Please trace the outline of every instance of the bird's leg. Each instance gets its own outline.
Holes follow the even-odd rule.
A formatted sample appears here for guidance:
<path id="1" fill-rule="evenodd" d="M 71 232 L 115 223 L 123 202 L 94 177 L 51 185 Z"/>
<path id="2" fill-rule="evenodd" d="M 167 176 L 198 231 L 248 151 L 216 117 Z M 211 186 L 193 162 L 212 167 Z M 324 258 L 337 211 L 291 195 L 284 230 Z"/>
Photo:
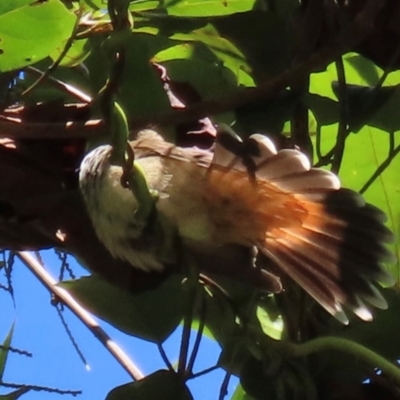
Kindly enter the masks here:
<path id="1" fill-rule="evenodd" d="M 251 180 L 255 183 L 255 175 L 257 168 L 257 166 L 254 160 L 254 157 L 259 155 L 259 150 L 258 146 L 256 142 L 250 139 L 244 141 L 229 127 L 225 125 L 221 125 L 217 131 L 216 141 L 223 147 L 230 152 L 240 158 L 248 173 Z M 232 162 L 235 163 L 236 161 Z"/>

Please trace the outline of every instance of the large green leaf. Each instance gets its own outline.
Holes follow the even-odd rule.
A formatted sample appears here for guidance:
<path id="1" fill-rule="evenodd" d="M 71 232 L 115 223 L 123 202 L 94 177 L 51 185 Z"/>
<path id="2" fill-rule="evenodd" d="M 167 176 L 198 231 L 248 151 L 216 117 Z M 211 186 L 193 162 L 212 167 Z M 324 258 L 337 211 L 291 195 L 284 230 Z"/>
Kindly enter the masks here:
<path id="1" fill-rule="evenodd" d="M 395 290 L 387 289 L 382 292 L 388 302 L 389 306 L 388 310 L 374 310 L 374 321 L 367 322 L 354 318 L 348 326 L 343 326 L 336 331 L 336 335 L 353 341 L 366 347 L 380 355 L 394 362 L 400 357 L 400 343 L 398 339 L 398 334 L 400 327 L 400 317 L 399 313 L 400 301 L 399 293 Z M 314 377 L 320 382 L 335 382 L 340 383 L 336 389 L 337 393 L 335 398 L 340 398 L 338 392 L 344 395 L 345 390 L 360 383 L 367 377 L 373 378 L 374 365 L 367 365 L 364 361 L 357 357 L 348 353 L 335 350 L 328 350 L 313 355 L 312 369 Z M 326 387 L 325 392 L 330 390 Z"/>
<path id="2" fill-rule="evenodd" d="M 394 96 L 397 91 L 394 87 L 385 87 L 378 89 L 357 85 L 346 85 L 346 98 L 348 115 L 347 122 L 353 132 L 358 132 L 361 127 L 365 124 L 376 127 L 386 131 L 393 132 L 400 128 L 400 124 L 396 119 L 392 117 L 393 113 L 393 109 L 398 109 L 400 102 L 400 96 Z M 335 81 L 333 84 L 333 90 L 338 98 L 338 85 Z M 390 108 L 388 104 L 395 100 Z"/>
<path id="3" fill-rule="evenodd" d="M 65 55 L 62 59 L 59 65 L 67 67 L 74 67 L 78 65 L 84 61 L 88 57 L 90 53 L 90 43 L 87 38 L 83 40 L 75 40 L 70 47 Z M 49 55 L 54 61 L 59 59 L 59 51 L 57 50 L 53 53 Z"/>
<path id="4" fill-rule="evenodd" d="M 233 81 L 234 85 L 254 86 L 254 82 L 251 76 L 251 68 L 242 52 L 229 40 L 221 35 L 211 23 L 193 30 L 187 31 L 180 21 L 171 20 L 170 22 L 166 21 L 160 21 L 163 23 L 155 23 L 152 25 L 140 26 L 133 31 L 156 35 L 163 35 L 173 40 L 185 42 L 185 46 L 176 46 L 165 49 L 154 56 L 154 61 L 161 62 L 170 61 L 176 59 L 182 59 L 191 60 L 196 66 L 198 73 L 203 69 L 197 66 L 198 61 L 213 63 L 214 68 L 220 64 L 220 71 L 224 67 L 231 71 L 235 78 Z M 203 44 L 212 53 L 208 56 L 201 47 L 192 45 L 193 42 L 198 42 Z"/>
<path id="5" fill-rule="evenodd" d="M 135 295 L 131 294 L 111 285 L 99 277 L 95 276 L 86 277 L 61 283 L 59 285 L 65 288 L 89 311 L 108 322 L 125 333 L 155 342 L 160 342 L 166 339 L 177 326 L 183 317 L 185 305 L 188 299 L 187 293 L 182 284 L 182 276 L 174 275 L 164 282 L 156 289 L 146 291 Z"/>
<path id="6" fill-rule="evenodd" d="M 345 82 L 349 87 L 350 91 L 355 87 L 362 88 L 366 92 L 367 96 L 371 93 L 371 89 L 377 85 L 384 72 L 372 62 L 359 55 L 353 53 L 349 53 L 343 56 L 343 61 L 345 73 Z M 337 97 L 335 92 L 336 87 L 335 84 L 338 80 L 335 62 L 327 66 L 325 71 L 311 74 L 310 85 L 310 92 L 319 96 L 325 96 L 337 102 Z M 400 83 L 400 71 L 396 71 L 389 74 L 383 84 L 387 92 L 387 87 L 394 86 Z M 377 92 L 379 98 L 376 106 L 382 106 L 389 96 Z M 358 100 L 364 100 L 362 95 L 355 102 L 355 107 Z M 350 114 L 353 110 L 348 110 Z"/>
<path id="7" fill-rule="evenodd" d="M 365 59 L 362 57 L 353 53 L 347 53 L 343 58 L 346 84 L 365 86 L 372 86 L 376 85 L 383 72 L 370 61 Z M 336 100 L 337 98 L 332 87 L 332 83 L 338 81 L 337 71 L 335 63 L 330 63 L 324 71 L 311 74 L 310 78 L 310 92 Z"/>
<path id="8" fill-rule="evenodd" d="M 214 28 L 219 32 L 220 36 L 226 38 L 232 43 L 243 53 L 248 64 L 251 66 L 252 76 L 257 82 L 263 82 L 280 72 L 290 67 L 290 52 L 289 50 L 292 45 L 293 36 L 291 32 L 290 18 L 284 17 L 271 12 L 266 12 L 259 10 L 255 10 L 242 14 L 235 14 L 222 18 L 215 18 L 213 21 Z"/>
<path id="9" fill-rule="evenodd" d="M 160 370 L 141 380 L 114 388 L 107 396 L 105 400 L 154 400 L 158 399 L 167 400 L 194 400 L 189 390 L 185 384 L 182 378 L 173 371 Z"/>
<path id="10" fill-rule="evenodd" d="M 227 15 L 237 13 L 249 11 L 254 7 L 256 0 L 230 0 L 226 1 L 216 0 L 163 0 L 161 10 L 165 10 L 170 15 L 184 17 L 206 17 Z"/>
<path id="11" fill-rule="evenodd" d="M 147 11 L 155 9 L 160 6 L 160 1 L 154 0 L 132 0 L 129 9 L 132 12 L 136 12 Z M 101 0 L 96 0 L 96 2 L 103 1 Z"/>
<path id="12" fill-rule="evenodd" d="M 166 67 L 169 76 L 172 81 L 189 83 L 203 99 L 214 98 L 219 93 L 223 92 L 228 94 L 234 92 L 238 87 L 232 82 L 234 77 L 226 69 L 217 67 L 213 64 L 204 60 L 199 59 L 194 63 L 187 60 L 173 60 L 162 64 Z"/>
<path id="13" fill-rule="evenodd" d="M 400 343 L 398 334 L 400 330 L 400 295 L 396 290 L 390 289 L 385 289 L 383 294 L 387 301 L 389 306 L 387 310 L 375 310 L 374 321 L 367 323 L 359 320 L 355 320 L 338 335 L 354 341 L 365 346 L 386 358 L 393 361 L 399 359 L 400 355 Z"/>
<path id="14" fill-rule="evenodd" d="M 215 289 L 209 287 L 205 289 L 204 299 L 205 303 L 204 307 L 205 313 L 204 311 L 205 324 L 212 337 L 222 346 L 228 341 L 231 340 L 237 330 L 236 316 L 232 308 L 232 305 Z"/>
<path id="15" fill-rule="evenodd" d="M 295 105 L 299 101 L 299 97 L 297 93 L 291 91 L 285 90 L 273 98 L 267 100 L 261 99 L 250 103 L 240 107 L 235 110 L 236 121 L 235 122 L 235 128 L 240 132 L 246 132 L 246 134 L 256 132 L 264 132 L 273 133 L 282 132 L 284 127 L 285 122 L 290 121 Z"/>
<path id="16" fill-rule="evenodd" d="M 28 5 L 33 2 L 31 1 L 33 0 L 9 0 L 5 1 L 1 1 L 0 4 L 0 15 L 1 15 L 19 8 Z"/>
<path id="17" fill-rule="evenodd" d="M 395 115 L 400 106 L 400 91 L 395 87 L 384 87 L 377 90 L 366 86 L 354 85 L 346 85 L 348 122 L 353 132 L 358 132 L 362 128 L 364 124 L 389 132 L 394 132 L 400 129 L 400 124 Z M 327 97 L 312 93 L 307 96 L 308 104 L 320 126 L 333 124 L 338 122 L 340 113 L 339 102 Z M 337 96 L 338 87 L 337 82 L 332 83 L 333 91 Z"/>
<path id="18" fill-rule="evenodd" d="M 124 37 L 124 44 L 126 52 L 126 60 L 122 78 L 123 84 L 118 92 L 118 100 L 121 104 L 126 114 L 130 117 L 137 116 L 141 117 L 158 112 L 165 112 L 170 110 L 170 104 L 162 83 L 159 77 L 149 61 L 154 53 L 154 49 L 165 44 L 166 38 L 162 38 L 141 34 L 132 34 Z M 108 76 L 109 70 L 107 47 L 98 38 L 94 38 L 91 42 L 91 55 L 86 59 L 85 64 L 89 70 L 91 83 L 95 91 L 100 90 L 104 85 Z"/>
<path id="19" fill-rule="evenodd" d="M 0 15 L 0 72 L 18 69 L 37 62 L 45 58 L 55 51 L 61 53 L 66 41 L 71 34 L 76 18 L 72 12 L 68 11 L 61 1 L 57 0 L 42 2 L 34 2 L 29 5 L 24 5 Z"/>
<path id="20" fill-rule="evenodd" d="M 244 364 L 240 376 L 240 382 L 245 392 L 249 394 L 257 400 L 272 399 L 316 399 L 316 388 L 311 376 L 308 371 L 306 366 L 297 360 L 275 360 L 270 357 L 260 360 L 254 357 L 249 357 Z"/>
<path id="21" fill-rule="evenodd" d="M 369 86 L 375 86 L 378 82 L 381 76 L 383 71 L 371 61 L 357 54 L 351 53 L 345 56 L 346 70 L 347 81 L 349 78 L 349 74 L 351 74 L 350 80 L 354 78 L 353 77 L 359 81 L 358 84 L 364 83 Z"/>
<path id="22" fill-rule="evenodd" d="M 257 0 L 231 0 L 227 1 L 215 0 L 167 0 L 163 1 L 145 0 L 136 0 L 131 3 L 129 9 L 133 12 L 152 11 L 147 16 L 165 18 L 166 15 L 180 17 L 204 17 L 221 16 L 244 12 L 252 10 Z M 98 2 L 102 0 L 94 0 Z"/>
<path id="23" fill-rule="evenodd" d="M 82 0 L 81 3 L 86 8 L 88 8 L 94 11 L 105 10 L 107 9 L 107 1 L 109 0 Z"/>
<path id="24" fill-rule="evenodd" d="M 320 95 L 315 93 L 311 93 L 307 95 L 307 102 L 308 106 L 311 110 L 319 126 L 329 125 L 337 123 L 339 119 L 339 104 L 337 101 L 325 96 Z"/>

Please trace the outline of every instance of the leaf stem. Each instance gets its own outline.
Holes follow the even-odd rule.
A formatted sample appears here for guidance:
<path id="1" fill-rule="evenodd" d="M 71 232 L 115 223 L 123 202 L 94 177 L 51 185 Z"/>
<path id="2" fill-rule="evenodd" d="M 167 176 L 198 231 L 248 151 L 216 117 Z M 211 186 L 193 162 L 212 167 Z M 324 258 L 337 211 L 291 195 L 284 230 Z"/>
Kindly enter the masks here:
<path id="1" fill-rule="evenodd" d="M 189 350 L 191 329 L 192 319 L 192 309 L 194 297 L 193 293 L 193 289 L 191 286 L 189 289 L 191 293 L 189 294 L 187 307 L 184 318 L 184 323 L 182 332 L 182 336 L 179 356 L 178 367 L 178 374 L 184 375 L 186 368 L 188 354 Z"/>
<path id="2" fill-rule="evenodd" d="M 199 349 L 204 329 L 205 325 L 205 313 L 206 303 L 204 297 L 204 292 L 202 289 L 199 293 L 201 305 L 200 306 L 199 325 L 195 341 L 191 355 L 188 364 L 186 371 L 186 375 L 191 375 L 194 365 Z"/>
<path id="3" fill-rule="evenodd" d="M 157 343 L 157 347 L 162 359 L 164 359 L 163 360 L 167 367 L 170 371 L 174 371 L 174 369 L 171 363 L 168 358 L 163 346 L 162 343 Z"/>

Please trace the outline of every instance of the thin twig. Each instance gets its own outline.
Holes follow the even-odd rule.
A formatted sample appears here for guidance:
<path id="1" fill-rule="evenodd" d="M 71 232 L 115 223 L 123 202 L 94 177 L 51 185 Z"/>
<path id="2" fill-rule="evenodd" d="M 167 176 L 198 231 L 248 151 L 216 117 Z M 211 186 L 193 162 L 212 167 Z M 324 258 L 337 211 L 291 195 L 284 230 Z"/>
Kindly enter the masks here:
<path id="1" fill-rule="evenodd" d="M 28 357 L 32 357 L 33 356 L 32 353 L 31 353 L 27 351 L 18 349 L 10 346 L 6 346 L 0 345 L 0 350 L 13 352 L 14 353 Z"/>
<path id="2" fill-rule="evenodd" d="M 13 285 L 12 280 L 12 272 L 14 264 L 15 258 L 15 254 L 13 251 L 9 251 L 8 257 L 5 266 L 5 273 L 7 281 L 8 288 L 8 292 L 9 292 L 13 302 L 14 306 L 16 305 L 15 300 Z"/>
<path id="3" fill-rule="evenodd" d="M 20 259 L 28 268 L 41 282 L 45 286 L 73 312 L 87 327 L 94 335 L 107 349 L 134 380 L 139 380 L 145 377 L 138 368 L 123 351 L 108 335 L 98 324 L 90 314 L 76 302 L 76 300 L 64 289 L 57 286 L 57 283 L 50 275 L 40 264 L 30 252 L 26 251 L 21 251 L 16 253 Z"/>
<path id="4" fill-rule="evenodd" d="M 196 373 L 194 373 L 188 376 L 187 379 L 188 380 L 195 379 L 202 376 L 214 371 L 217 369 L 222 368 L 218 365 L 213 365 L 215 366 L 210 367 Z"/>
<path id="5" fill-rule="evenodd" d="M 19 389 L 26 389 L 26 391 L 32 390 L 35 391 L 43 391 L 51 393 L 55 393 L 63 395 L 68 394 L 75 396 L 82 394 L 82 390 L 65 390 L 54 388 L 44 386 L 32 385 L 23 384 L 9 383 L 4 382 L 0 381 L 0 386 L 8 388 Z"/>
<path id="6" fill-rule="evenodd" d="M 79 347 L 66 321 L 62 312 L 62 309 L 59 303 L 55 305 L 55 306 L 57 313 L 66 332 L 68 337 L 69 338 L 71 342 L 73 347 L 87 370 L 90 370 L 90 367 L 83 353 Z"/>

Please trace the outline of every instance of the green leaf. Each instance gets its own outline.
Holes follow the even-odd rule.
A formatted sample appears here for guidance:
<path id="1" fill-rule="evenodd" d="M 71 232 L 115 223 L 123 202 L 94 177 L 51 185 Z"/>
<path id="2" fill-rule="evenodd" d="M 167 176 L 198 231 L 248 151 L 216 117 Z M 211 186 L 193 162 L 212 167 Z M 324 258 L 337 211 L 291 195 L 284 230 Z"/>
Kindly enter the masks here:
<path id="1" fill-rule="evenodd" d="M 0 381 L 2 381 L 3 376 L 5 369 L 9 351 L 8 348 L 10 347 L 14 330 L 14 324 L 13 324 L 10 329 L 8 334 L 5 339 L 3 343 L 3 347 L 0 351 Z"/>
<path id="2" fill-rule="evenodd" d="M 105 400 L 151 400 L 155 399 L 170 400 L 194 400 L 189 390 L 181 377 L 172 371 L 160 370 L 141 380 L 114 388 L 107 396 Z"/>
<path id="3" fill-rule="evenodd" d="M 90 53 L 90 47 L 89 43 L 91 43 L 86 39 L 82 40 L 77 40 L 73 41 L 72 45 L 66 54 L 61 61 L 59 65 L 66 67 L 74 67 L 78 65 L 84 61 L 88 57 Z M 58 49 L 53 53 L 49 55 L 54 61 L 58 60 L 60 54 Z"/>
<path id="4" fill-rule="evenodd" d="M 398 338 L 398 334 L 400 327 L 400 317 L 399 313 L 400 303 L 400 295 L 396 289 L 383 289 L 382 293 L 388 303 L 388 310 L 374 310 L 374 319 L 370 322 L 366 322 L 354 317 L 348 326 L 338 326 L 334 335 L 347 339 L 364 346 L 391 361 L 396 362 L 400 356 L 400 344 Z M 312 369 L 319 382 L 325 382 L 340 383 L 336 389 L 337 392 L 335 398 L 345 398 L 345 391 L 352 386 L 357 385 L 368 376 L 373 379 L 373 365 L 367 366 L 364 361 L 348 353 L 335 350 L 321 352 L 313 355 Z M 320 395 L 324 398 L 324 392 Z"/>
<path id="5" fill-rule="evenodd" d="M 7 1 L 1 1 L 0 4 L 0 16 L 3 14 L 7 13 L 14 10 L 30 4 L 31 2 L 32 4 L 32 0 L 9 0 Z"/>
<path id="6" fill-rule="evenodd" d="M 349 53 L 342 56 L 345 72 L 346 84 L 350 85 L 369 86 L 375 86 L 382 75 L 383 71 L 370 61 L 354 53 Z M 330 98 L 336 101 L 337 99 L 332 86 L 332 83 L 338 81 L 337 71 L 335 63 L 330 63 L 324 71 L 311 74 L 310 79 L 310 92 L 313 93 Z"/>
<path id="7" fill-rule="evenodd" d="M 257 0 L 230 0 L 226 1 L 220 0 L 166 0 L 162 2 L 158 1 L 148 1 L 136 0 L 138 1 L 133 1 L 129 8 L 133 12 L 151 11 L 145 16 L 152 18 L 167 18 L 168 16 L 181 17 L 203 17 L 224 16 L 248 11 L 252 10 Z"/>
<path id="8" fill-rule="evenodd" d="M 232 309 L 232 305 L 217 292 L 217 290 L 210 287 L 205 288 L 205 318 L 206 326 L 214 339 L 222 346 L 228 341 L 232 339 L 232 336 L 236 333 L 237 329 L 236 316 Z"/>
<path id="9" fill-rule="evenodd" d="M 210 62 L 198 59 L 195 63 L 187 60 L 176 60 L 167 62 L 163 64 L 166 68 L 170 79 L 175 82 L 185 82 L 192 86 L 195 90 L 203 99 L 212 98 L 221 92 L 229 94 L 236 90 L 237 88 L 232 78 L 234 78 L 229 71 Z"/>
<path id="10" fill-rule="evenodd" d="M 352 67 L 357 74 L 370 86 L 375 86 L 378 82 L 382 74 L 382 70 L 369 60 L 357 54 L 349 54 L 346 58 L 347 65 Z"/>
<path id="11" fill-rule="evenodd" d="M 269 3 L 277 10 L 275 12 L 280 15 L 291 15 L 296 12 L 296 11 L 299 7 L 299 1 L 297 0 L 279 0 L 281 1 Z"/>
<path id="12" fill-rule="evenodd" d="M 142 292 L 134 295 L 124 291 L 108 283 L 99 277 L 95 275 L 61 283 L 60 286 L 66 289 L 89 311 L 111 324 L 125 333 L 155 342 L 161 342 L 167 338 L 177 326 L 183 317 L 185 305 L 188 299 L 187 293 L 182 284 L 182 277 L 177 275 L 172 276 L 155 289 Z"/>
<path id="13" fill-rule="evenodd" d="M 317 395 L 316 387 L 307 365 L 298 360 L 280 360 L 278 355 L 278 360 L 274 359 L 272 354 L 261 360 L 250 356 L 243 366 L 240 377 L 240 382 L 244 390 L 253 397 L 258 400 L 271 399 L 316 399 Z"/>
<path id="14" fill-rule="evenodd" d="M 256 1 L 254 0 L 229 0 L 225 1 L 221 0 L 166 0 L 161 3 L 169 15 L 191 17 L 203 17 L 220 16 L 249 11 L 253 8 Z"/>
<path id="15" fill-rule="evenodd" d="M 274 315 L 265 307 L 257 307 L 256 314 L 261 326 L 262 331 L 267 335 L 272 338 L 276 340 L 281 340 L 284 328 L 284 323 L 281 315 Z"/>
<path id="16" fill-rule="evenodd" d="M 280 376 L 280 371 L 271 377 L 267 377 L 265 373 L 266 366 L 265 366 L 263 361 L 250 356 L 243 366 L 240 376 L 240 383 L 245 391 L 258 400 L 265 398 L 276 398 L 277 390 L 277 386 Z"/>
<path id="17" fill-rule="evenodd" d="M 146 115 L 153 115 L 156 111 L 160 113 L 170 111 L 170 104 L 162 82 L 149 61 L 154 53 L 153 49 L 166 44 L 167 39 L 143 34 L 132 34 L 124 38 L 124 44 L 126 52 L 126 59 L 122 77 L 123 84 L 118 92 L 118 101 L 128 117 L 142 117 Z M 93 89 L 97 91 L 104 86 L 109 73 L 108 56 L 105 50 L 102 41 L 95 37 L 91 42 L 91 54 L 85 61 L 85 65 L 89 69 L 91 82 Z"/>
<path id="18" fill-rule="evenodd" d="M 247 104 L 235 110 L 236 120 L 235 127 L 238 131 L 250 133 L 255 132 L 282 132 L 285 122 L 290 120 L 295 106 L 299 99 L 297 93 L 285 90 L 277 95 L 272 99 L 267 100 L 261 99 Z"/>
<path id="19" fill-rule="evenodd" d="M 242 386 L 242 385 L 239 384 L 236 388 L 235 392 L 234 393 L 231 398 L 231 400 L 255 400 L 255 399 L 245 392 Z"/>
<path id="20" fill-rule="evenodd" d="M 280 72 L 290 67 L 290 53 L 289 49 L 292 44 L 293 36 L 291 32 L 290 19 L 283 17 L 271 12 L 266 12 L 258 10 L 254 10 L 243 14 L 235 14 L 222 18 L 217 18 L 213 20 L 213 25 L 222 37 L 227 38 L 243 53 L 247 62 L 251 66 L 252 76 L 256 82 L 263 82 Z"/>
<path id="21" fill-rule="evenodd" d="M 391 132 L 400 129 L 400 124 L 397 118 L 393 118 L 393 111 L 400 106 L 400 92 L 393 87 L 384 87 L 377 90 L 369 87 L 356 85 L 346 85 L 346 96 L 348 115 L 348 122 L 353 132 L 358 132 L 365 123 L 370 126 L 373 126 L 386 131 Z M 333 81 L 333 90 L 336 96 L 338 96 L 338 84 Z M 398 95 L 391 107 L 387 107 L 387 103 L 391 101 L 397 91 Z M 381 109 L 383 111 L 377 115 Z"/>
<path id="22" fill-rule="evenodd" d="M 387 310 L 374 310 L 374 319 L 370 322 L 364 322 L 354 317 L 349 326 L 342 326 L 336 331 L 335 335 L 342 337 L 364 346 L 382 356 L 394 362 L 399 359 L 400 353 L 400 344 L 398 338 L 398 334 L 400 327 L 400 317 L 399 313 L 400 303 L 400 296 L 397 290 L 388 289 L 381 291 L 388 302 L 389 306 Z M 318 353 L 313 356 L 313 361 L 312 368 L 319 382 L 325 382 L 340 383 L 335 390 L 336 394 L 335 398 L 344 398 L 346 390 L 352 386 L 357 385 L 366 378 L 367 373 L 372 379 L 373 375 L 373 365 L 369 365 L 370 374 L 365 363 L 356 357 L 347 353 L 334 350 L 329 351 Z M 320 394 L 324 398 L 324 393 Z"/>
<path id="23" fill-rule="evenodd" d="M 82 4 L 83 4 L 90 9 L 94 10 L 95 11 L 103 10 L 107 9 L 107 0 L 82 0 Z"/>
<path id="24" fill-rule="evenodd" d="M 160 1 L 158 0 L 132 0 L 129 9 L 132 12 L 136 12 L 147 11 L 155 9 L 160 6 Z"/>
<path id="25" fill-rule="evenodd" d="M 386 87 L 379 91 L 383 93 L 379 97 L 381 98 L 386 95 L 387 97 L 386 103 L 381 107 L 377 106 L 368 121 L 368 125 L 378 128 L 391 133 L 400 130 L 400 122 L 397 114 L 400 106 L 400 91 L 398 87 Z M 378 97 L 377 101 L 381 100 Z"/>
<path id="26" fill-rule="evenodd" d="M 216 28 L 211 23 L 189 31 L 182 26 L 182 21 L 161 21 L 162 23 L 155 22 L 154 25 L 140 26 L 133 31 L 157 35 L 164 35 L 172 40 L 182 41 L 186 42 L 184 46 L 176 46 L 165 49 L 155 55 L 152 61 L 159 62 L 170 61 L 176 59 L 182 59 L 191 60 L 196 67 L 198 74 L 203 68 L 198 68 L 197 61 L 212 63 L 214 67 L 219 63 L 219 70 L 222 67 L 228 68 L 235 78 L 233 81 L 234 85 L 251 86 L 255 85 L 251 75 L 251 68 L 244 55 L 231 41 L 220 35 Z M 200 46 L 196 46 L 190 42 L 195 42 L 202 43 L 209 50 L 210 54 L 202 50 Z"/>
<path id="27" fill-rule="evenodd" d="M 72 12 L 68 11 L 61 1 L 57 0 L 42 2 L 31 2 L 31 4 L 20 7 L 0 15 L 0 72 L 2 72 L 18 69 L 37 62 L 47 57 L 53 52 L 57 50 L 61 52 L 66 41 L 69 37 L 73 29 L 76 17 Z"/>
<path id="28" fill-rule="evenodd" d="M 311 110 L 319 126 L 330 125 L 338 122 L 339 118 L 339 103 L 335 100 L 328 97 L 310 93 L 307 97 L 307 102 L 308 106 Z"/>
<path id="29" fill-rule="evenodd" d="M 387 310 L 375 310 L 373 321 L 366 323 L 359 320 L 355 320 L 339 334 L 341 336 L 362 345 L 390 360 L 397 360 L 400 356 L 400 342 L 398 339 L 398 334 L 400 330 L 400 295 L 397 290 L 387 289 L 382 291 L 382 293 L 386 299 L 389 306 Z"/>

